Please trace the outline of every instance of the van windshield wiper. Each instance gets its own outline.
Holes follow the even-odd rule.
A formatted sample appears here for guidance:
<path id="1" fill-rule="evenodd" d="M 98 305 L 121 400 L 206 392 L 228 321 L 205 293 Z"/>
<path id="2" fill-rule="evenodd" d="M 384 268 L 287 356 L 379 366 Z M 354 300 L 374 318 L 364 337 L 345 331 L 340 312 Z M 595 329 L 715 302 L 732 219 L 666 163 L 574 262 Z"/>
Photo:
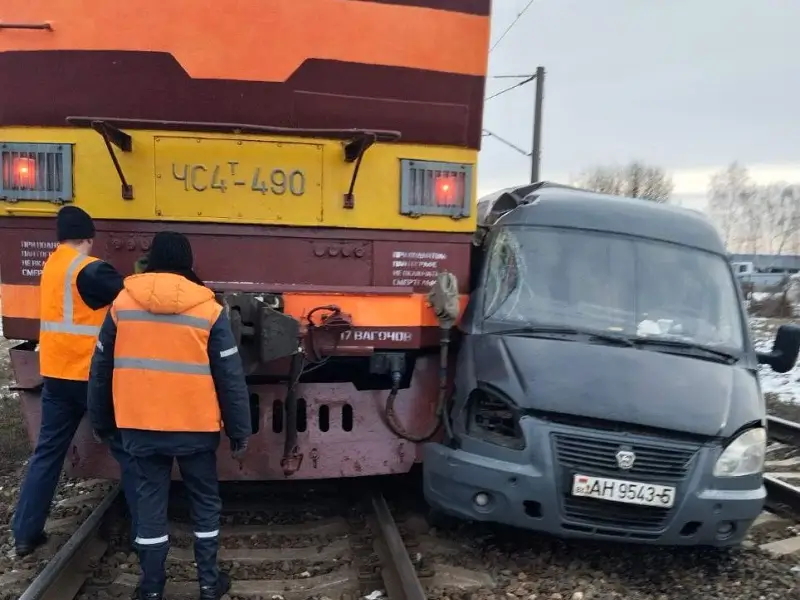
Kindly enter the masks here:
<path id="1" fill-rule="evenodd" d="M 633 339 L 633 343 L 638 346 L 661 346 L 673 350 L 678 350 L 682 354 L 694 356 L 704 355 L 710 358 L 714 358 L 724 363 L 731 364 L 738 362 L 739 358 L 732 353 L 685 341 L 669 339 L 637 337 Z"/>
<path id="2" fill-rule="evenodd" d="M 631 347 L 636 346 L 629 338 L 608 333 L 591 330 L 587 330 L 568 327 L 554 326 L 543 326 L 532 325 L 498 330 L 491 333 L 503 335 L 520 335 L 534 337 L 552 337 L 556 339 L 566 339 L 562 336 L 578 337 L 585 336 L 594 341 L 603 342 L 610 344 L 621 345 Z"/>

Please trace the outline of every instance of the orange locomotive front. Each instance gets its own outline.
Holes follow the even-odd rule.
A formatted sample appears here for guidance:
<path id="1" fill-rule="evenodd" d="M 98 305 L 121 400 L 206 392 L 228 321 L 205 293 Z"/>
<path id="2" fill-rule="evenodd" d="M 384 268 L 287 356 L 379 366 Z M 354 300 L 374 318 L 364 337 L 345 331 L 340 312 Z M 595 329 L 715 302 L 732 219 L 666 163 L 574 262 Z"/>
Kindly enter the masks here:
<path id="1" fill-rule="evenodd" d="M 97 0 L 30 0 L 0 7 L 0 90 L 0 131 L 0 269 L 4 336 L 21 341 L 10 352 L 31 439 L 37 435 L 40 413 L 38 352 L 42 263 L 55 248 L 53 218 L 60 205 L 77 204 L 93 215 L 98 230 L 93 252 L 128 275 L 157 230 L 176 229 L 188 235 L 194 247 L 198 273 L 230 314 L 247 372 L 253 416 L 252 450 L 242 465 L 220 454 L 222 479 L 322 478 L 407 472 L 418 457 L 416 440 L 434 429 L 440 385 L 440 324 L 426 297 L 441 270 L 456 274 L 462 307 L 468 290 L 471 235 L 475 228 L 475 188 L 488 48 L 490 0 L 245 0 L 223 6 L 216 0 L 145 0 L 129 7 Z M 117 466 L 83 423 L 68 457 L 68 472 L 81 476 L 114 476 Z"/>

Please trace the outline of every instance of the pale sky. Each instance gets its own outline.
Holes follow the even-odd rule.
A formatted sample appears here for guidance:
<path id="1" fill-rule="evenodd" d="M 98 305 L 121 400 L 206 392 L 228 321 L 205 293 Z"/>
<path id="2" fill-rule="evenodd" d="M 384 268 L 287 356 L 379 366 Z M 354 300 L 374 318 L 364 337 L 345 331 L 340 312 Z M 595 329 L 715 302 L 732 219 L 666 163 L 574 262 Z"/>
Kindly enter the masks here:
<path id="1" fill-rule="evenodd" d="M 675 200 L 687 206 L 703 208 L 710 175 L 736 159 L 748 166 L 757 184 L 777 180 L 800 181 L 800 0 L 537 0 L 490 55 L 489 75 L 533 73 L 539 64 L 547 69 L 544 104 L 541 179 L 566 182 L 571 175 L 591 166 L 639 159 L 665 168 L 675 179 Z M 483 126 L 528 152 L 531 147 L 534 88 L 532 83 L 486 102 Z M 491 137 L 484 137 L 479 166 L 479 195 L 530 180 L 530 160 Z M 530 0 L 493 0 L 492 45 L 497 39 Z M 488 79 L 487 96 L 513 84 L 513 79 Z"/>

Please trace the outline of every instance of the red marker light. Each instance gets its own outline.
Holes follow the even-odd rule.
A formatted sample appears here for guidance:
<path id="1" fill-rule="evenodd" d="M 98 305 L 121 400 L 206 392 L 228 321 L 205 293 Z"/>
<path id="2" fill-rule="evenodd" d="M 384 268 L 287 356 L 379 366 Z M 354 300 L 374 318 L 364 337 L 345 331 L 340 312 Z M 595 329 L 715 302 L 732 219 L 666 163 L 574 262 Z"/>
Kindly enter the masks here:
<path id="1" fill-rule="evenodd" d="M 12 173 L 12 187 L 19 189 L 35 189 L 36 185 L 36 163 L 35 159 L 26 157 L 15 157 L 12 161 L 11 169 Z"/>
<path id="2" fill-rule="evenodd" d="M 451 176 L 438 176 L 435 181 L 435 198 L 437 205 L 454 205 L 458 203 L 457 200 L 458 195 L 457 193 L 458 187 L 456 178 Z"/>

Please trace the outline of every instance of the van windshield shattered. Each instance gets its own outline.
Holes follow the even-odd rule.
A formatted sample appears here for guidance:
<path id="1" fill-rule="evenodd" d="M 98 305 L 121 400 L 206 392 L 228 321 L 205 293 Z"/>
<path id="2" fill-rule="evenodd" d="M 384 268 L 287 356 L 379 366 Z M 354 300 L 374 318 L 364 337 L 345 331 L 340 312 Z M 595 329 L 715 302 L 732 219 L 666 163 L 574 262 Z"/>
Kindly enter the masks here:
<path id="1" fill-rule="evenodd" d="M 530 324 L 612 332 L 634 338 L 681 341 L 702 346 L 743 351 L 743 334 L 739 301 L 734 281 L 725 258 L 708 252 L 655 241 L 596 232 L 539 227 L 513 227 L 499 230 L 490 250 L 485 288 L 485 319 L 513 325 Z"/>

